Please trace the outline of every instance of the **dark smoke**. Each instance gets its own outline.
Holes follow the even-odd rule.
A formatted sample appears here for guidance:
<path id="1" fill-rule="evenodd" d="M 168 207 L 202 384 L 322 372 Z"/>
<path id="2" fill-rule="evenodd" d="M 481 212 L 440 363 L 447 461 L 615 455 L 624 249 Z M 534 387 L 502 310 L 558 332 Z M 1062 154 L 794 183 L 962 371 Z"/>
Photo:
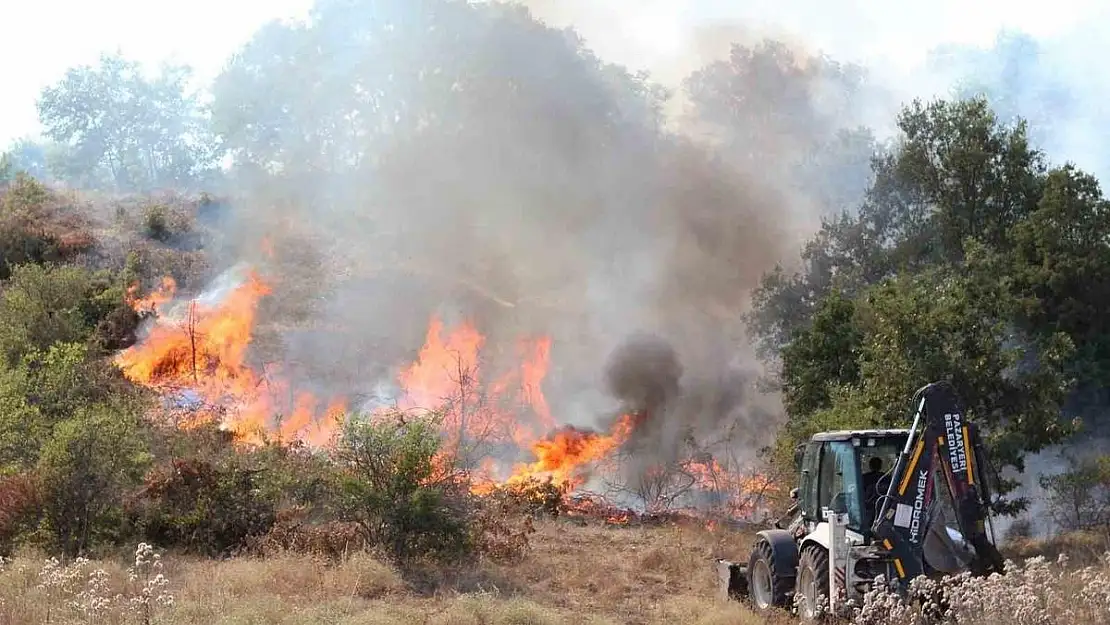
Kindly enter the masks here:
<path id="1" fill-rule="evenodd" d="M 754 394 L 753 373 L 723 364 L 717 370 L 702 377 L 684 371 L 678 352 L 664 338 L 646 334 L 637 334 L 630 337 L 611 354 L 605 372 L 608 391 L 620 402 L 622 414 L 635 415 L 636 428 L 626 445 L 631 461 L 626 470 L 626 480 L 630 482 L 644 478 L 647 473 L 708 451 L 740 463 L 754 461 L 754 451 L 775 423 L 775 413 L 762 407 Z"/>
<path id="2" fill-rule="evenodd" d="M 665 340 L 653 336 L 640 334 L 631 337 L 612 354 L 606 369 L 607 390 L 622 404 L 624 411 L 655 415 L 665 410 L 669 400 L 673 400 L 679 394 L 679 385 L 683 371 L 676 352 Z"/>

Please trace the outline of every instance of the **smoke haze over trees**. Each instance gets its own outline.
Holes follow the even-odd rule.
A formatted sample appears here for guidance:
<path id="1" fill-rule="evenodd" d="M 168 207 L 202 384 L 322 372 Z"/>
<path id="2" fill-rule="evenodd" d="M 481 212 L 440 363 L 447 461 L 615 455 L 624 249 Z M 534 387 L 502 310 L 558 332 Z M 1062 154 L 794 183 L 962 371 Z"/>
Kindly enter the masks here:
<path id="1" fill-rule="evenodd" d="M 3 314 L 0 342 L 6 356 L 0 394 L 12 406 L 0 467 L 13 473 L 42 472 L 60 492 L 75 465 L 101 490 L 74 497 L 87 525 L 108 525 L 113 512 L 91 500 L 121 498 L 154 455 L 131 396 L 93 388 L 57 389 L 86 366 L 117 384 L 101 357 L 134 341 L 138 320 L 123 303 L 125 288 L 138 278 L 147 289 L 167 273 L 187 292 L 216 291 L 225 270 L 251 262 L 274 281 L 253 346 L 260 359 L 283 364 L 296 389 L 388 403 L 397 367 L 413 360 L 433 317 L 474 321 L 484 334 L 493 370 L 513 359 L 520 336 L 549 335 L 553 344 L 547 388 L 558 424 L 608 428 L 619 410 L 649 400 L 651 416 L 636 442 L 644 465 L 681 458 L 689 441 L 720 440 L 750 461 L 769 445 L 782 463 L 792 445 L 820 428 L 902 425 L 914 388 L 947 377 L 988 433 L 1000 468 L 1020 469 L 1027 455 L 1067 441 L 1080 412 L 1094 427 L 1110 422 L 1101 410 L 1110 380 L 1110 330 L 1100 320 L 1110 297 L 1109 207 L 1094 176 L 1063 162 L 1075 140 L 1062 118 L 1083 110 L 1070 82 L 1058 80 L 1033 41 L 1008 34 L 992 50 L 937 50 L 933 68 L 955 88 L 950 100 L 907 103 L 867 70 L 779 40 L 745 40 L 667 85 L 599 57 L 576 32 L 549 27 L 520 5 L 432 0 L 318 0 L 306 22 L 271 23 L 253 35 L 204 94 L 187 90 L 188 68 L 168 65 L 150 76 L 119 55 L 71 71 L 38 101 L 48 142 L 21 141 L 4 155 Z M 60 186 L 121 193 L 208 192 L 189 212 L 156 205 L 81 212 L 17 171 Z M 71 463 L 67 449 L 100 449 L 111 442 L 92 434 L 114 409 L 135 418 L 116 424 L 129 452 L 121 462 Z M 66 527 L 55 538 L 70 552 L 79 529 Z M 208 467 L 221 475 L 240 475 L 237 460 Z M 1094 151 L 1080 155 L 1097 170 L 1108 161 Z M 89 231 L 117 233 L 93 244 Z M 759 392 L 761 377 L 782 397 Z M 36 388 L 55 397 L 22 400 Z"/>

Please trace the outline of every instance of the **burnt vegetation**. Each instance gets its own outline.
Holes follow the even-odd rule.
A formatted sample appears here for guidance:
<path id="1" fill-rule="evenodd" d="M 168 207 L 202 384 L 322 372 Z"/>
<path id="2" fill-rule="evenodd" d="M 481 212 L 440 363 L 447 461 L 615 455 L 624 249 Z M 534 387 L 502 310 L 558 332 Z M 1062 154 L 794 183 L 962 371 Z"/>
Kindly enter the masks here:
<path id="1" fill-rule="evenodd" d="M 838 427 L 902 427 L 912 391 L 928 380 L 950 379 L 985 432 L 999 472 L 997 510 L 1015 518 L 1016 547 L 1030 553 L 1031 524 L 1082 535 L 1087 546 L 1110 539 L 1110 461 L 1098 445 L 1072 445 L 1110 432 L 1105 409 L 1110 375 L 1110 206 L 1095 177 L 1071 164 L 1056 165 L 1030 141 L 1041 129 L 1001 119 L 991 95 L 910 103 L 897 116 L 898 136 L 885 143 L 847 115 L 868 80 L 863 69 L 800 57 L 775 41 L 742 46 L 690 76 L 683 87 L 694 119 L 721 139 L 707 146 L 663 129 L 666 93 L 645 78 L 598 60 L 573 33 L 549 29 L 521 7 L 488 3 L 319 0 L 312 24 L 266 26 L 234 57 L 212 87 L 213 104 L 204 110 L 184 87 L 188 69 L 171 67 L 152 77 L 118 56 L 69 71 L 38 103 L 48 143 L 18 144 L 0 162 L 0 556 L 35 547 L 68 558 L 111 554 L 137 542 L 210 557 L 310 555 L 335 562 L 365 550 L 396 567 L 410 587 L 428 590 L 447 579 L 460 585 L 475 562 L 527 567 L 537 532 L 552 541 L 552 523 L 673 526 L 693 520 L 674 512 L 700 475 L 682 461 L 738 450 L 768 478 L 738 494 L 776 509 L 791 486 L 793 446 L 815 432 Z M 280 354 L 320 386 L 376 376 L 422 331 L 423 311 L 447 300 L 507 333 L 550 322 L 574 339 L 560 385 L 570 390 L 613 353 L 609 394 L 647 419 L 614 461 L 609 492 L 570 493 L 549 481 L 527 481 L 476 491 L 467 480 L 473 460 L 443 464 L 440 423 L 453 405 L 371 421 L 352 413 L 325 448 L 273 440 L 247 447 L 212 423 L 175 425 L 180 406 L 123 378 L 112 357 L 143 338 L 143 318 L 131 304 L 169 275 L 183 292 L 199 292 L 218 270 L 276 248 L 284 293 L 251 349 Z M 1063 446 L 1077 456 L 1063 471 L 1036 477 L 1048 507 L 1032 520 L 1022 476 L 1035 454 Z M 775 225 L 796 197 L 823 217 L 800 251 Z M 745 334 L 758 346 L 766 384 L 782 394 L 783 415 L 756 386 L 756 374 L 732 366 Z M 294 324 L 374 328 L 335 339 L 292 340 L 272 329 Z M 344 277 L 368 287 L 358 292 L 319 267 L 335 260 L 320 231 L 356 248 Z M 576 302 L 598 282 L 611 285 L 617 304 L 601 313 Z M 631 285 L 646 251 L 660 251 L 655 279 Z M 817 107 L 818 85 L 839 95 L 838 110 Z M 718 501 L 705 501 L 724 521 L 735 515 Z M 599 343 L 581 327 L 617 332 Z M 332 210 L 337 205 L 373 206 L 360 213 Z M 650 328 L 650 336 L 630 335 L 630 326 Z M 594 535 L 593 548 L 615 548 Z"/>

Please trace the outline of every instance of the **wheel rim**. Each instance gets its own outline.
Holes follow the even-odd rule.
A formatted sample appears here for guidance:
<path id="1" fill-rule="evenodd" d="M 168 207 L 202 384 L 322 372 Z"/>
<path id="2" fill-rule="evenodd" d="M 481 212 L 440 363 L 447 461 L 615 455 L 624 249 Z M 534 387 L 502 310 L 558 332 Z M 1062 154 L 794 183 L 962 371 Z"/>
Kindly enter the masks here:
<path id="1" fill-rule="evenodd" d="M 802 618 L 808 620 L 813 620 L 816 616 L 817 594 L 817 582 L 813 570 L 808 567 L 803 567 L 799 573 L 798 582 L 798 587 L 800 599 L 799 611 Z"/>
<path id="2" fill-rule="evenodd" d="M 752 572 L 752 592 L 756 605 L 761 609 L 770 608 L 773 602 L 772 595 L 772 582 L 770 569 L 765 561 L 761 560 L 756 562 Z"/>

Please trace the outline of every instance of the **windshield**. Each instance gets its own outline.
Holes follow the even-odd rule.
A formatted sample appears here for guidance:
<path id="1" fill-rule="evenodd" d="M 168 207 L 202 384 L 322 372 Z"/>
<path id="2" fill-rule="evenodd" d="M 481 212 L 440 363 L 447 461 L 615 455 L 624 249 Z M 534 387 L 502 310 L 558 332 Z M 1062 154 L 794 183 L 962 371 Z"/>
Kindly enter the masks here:
<path id="1" fill-rule="evenodd" d="M 890 482 L 890 473 L 894 467 L 905 440 L 898 438 L 885 437 L 872 439 L 865 438 L 858 441 L 840 441 L 828 443 L 821 456 L 819 506 L 847 513 L 849 517 L 849 528 L 858 531 L 867 531 L 872 525 L 880 497 L 885 494 Z"/>
<path id="2" fill-rule="evenodd" d="M 890 473 L 894 470 L 898 456 L 904 444 L 904 440 L 887 438 L 864 440 L 859 448 L 859 459 L 862 472 L 861 478 L 863 517 L 863 528 L 869 529 L 875 517 L 880 499 L 888 490 L 890 483 Z"/>

